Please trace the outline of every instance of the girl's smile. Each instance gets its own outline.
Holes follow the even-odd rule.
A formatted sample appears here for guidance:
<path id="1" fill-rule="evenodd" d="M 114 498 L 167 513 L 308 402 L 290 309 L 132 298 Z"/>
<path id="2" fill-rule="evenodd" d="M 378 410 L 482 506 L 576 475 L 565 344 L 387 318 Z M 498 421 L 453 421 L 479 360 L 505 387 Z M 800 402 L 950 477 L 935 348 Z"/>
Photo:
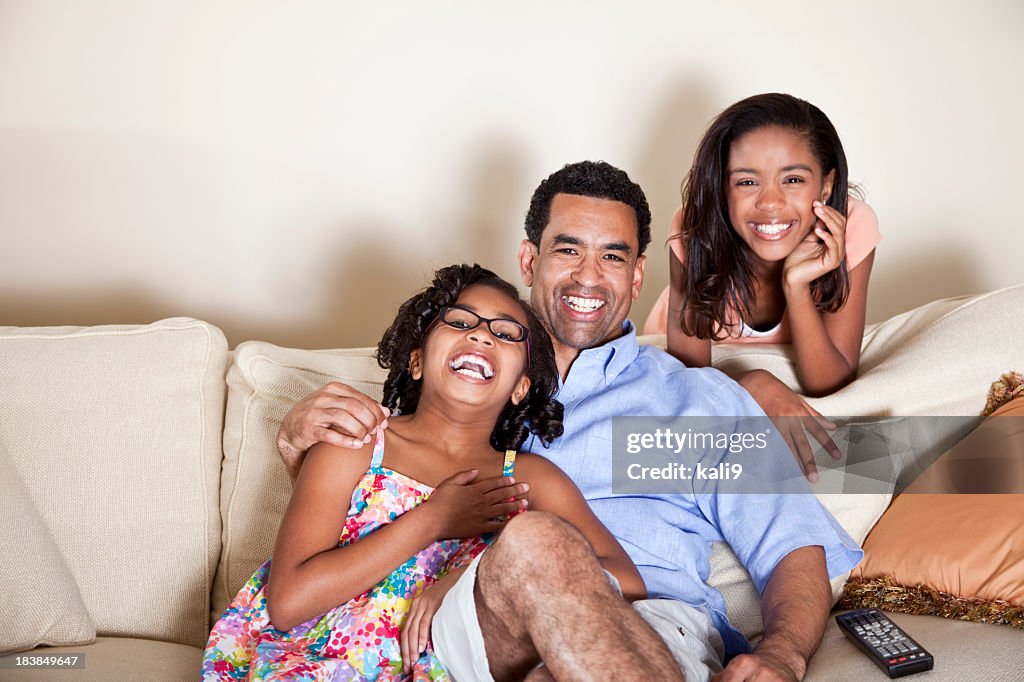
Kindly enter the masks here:
<path id="1" fill-rule="evenodd" d="M 794 220 L 789 222 L 780 222 L 754 223 L 750 226 L 758 237 L 766 241 L 774 241 L 782 239 L 789 235 L 791 230 L 798 222 Z"/>
<path id="2" fill-rule="evenodd" d="M 492 362 L 480 352 L 460 352 L 449 361 L 448 366 L 453 372 L 473 382 L 484 382 L 492 380 L 495 374 Z"/>

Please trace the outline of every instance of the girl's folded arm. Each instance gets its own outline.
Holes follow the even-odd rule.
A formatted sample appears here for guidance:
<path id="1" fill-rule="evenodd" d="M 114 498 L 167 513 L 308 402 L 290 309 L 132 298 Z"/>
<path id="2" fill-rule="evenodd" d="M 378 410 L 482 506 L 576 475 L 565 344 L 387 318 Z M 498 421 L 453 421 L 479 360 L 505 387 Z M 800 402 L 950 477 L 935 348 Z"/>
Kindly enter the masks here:
<path id="1" fill-rule="evenodd" d="M 517 456 L 515 479 L 529 483 L 529 509 L 555 514 L 578 529 L 590 544 L 603 568 L 613 574 L 619 582 L 624 597 L 630 602 L 646 598 L 646 587 L 639 572 L 629 556 L 611 533 L 594 514 L 576 485 L 555 465 L 541 456 L 525 453 Z"/>
<path id="2" fill-rule="evenodd" d="M 306 456 L 278 534 L 267 586 L 267 609 L 273 625 L 277 630 L 288 630 L 353 598 L 373 587 L 409 558 L 435 540 L 434 533 L 439 525 L 431 517 L 430 505 L 420 505 L 357 542 L 341 547 L 337 547 L 355 487 L 367 470 L 373 445 L 369 444 L 357 453 L 320 442 Z"/>
<path id="3" fill-rule="evenodd" d="M 667 327 L 667 351 L 689 367 L 706 367 L 711 365 L 711 341 L 687 334 L 681 327 L 681 315 L 692 315 L 692 311 L 684 308 L 686 280 L 682 264 L 673 249 L 669 249 L 669 258 L 670 283 L 669 292 L 669 307 Z"/>
<path id="4" fill-rule="evenodd" d="M 827 395 L 841 389 L 856 377 L 865 323 L 867 290 L 874 257 L 874 250 L 850 271 L 850 293 L 844 305 L 838 312 L 821 314 L 816 310 L 808 292 L 801 298 L 787 299 L 796 363 L 796 374 L 804 393 L 811 396 Z"/>

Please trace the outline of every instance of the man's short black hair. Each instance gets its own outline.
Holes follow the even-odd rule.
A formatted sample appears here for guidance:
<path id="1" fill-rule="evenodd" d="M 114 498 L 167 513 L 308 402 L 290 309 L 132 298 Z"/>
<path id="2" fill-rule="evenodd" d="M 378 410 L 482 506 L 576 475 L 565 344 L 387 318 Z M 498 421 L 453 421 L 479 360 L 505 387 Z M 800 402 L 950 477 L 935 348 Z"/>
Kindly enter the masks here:
<path id="1" fill-rule="evenodd" d="M 643 254 L 650 241 L 650 231 L 651 215 L 647 200 L 641 187 L 630 179 L 627 173 L 603 161 L 582 161 L 565 166 L 542 181 L 533 194 L 525 223 L 527 238 L 539 248 L 542 233 L 550 218 L 550 209 L 554 196 L 561 193 L 623 202 L 633 208 L 636 214 L 638 229 L 639 255 Z"/>

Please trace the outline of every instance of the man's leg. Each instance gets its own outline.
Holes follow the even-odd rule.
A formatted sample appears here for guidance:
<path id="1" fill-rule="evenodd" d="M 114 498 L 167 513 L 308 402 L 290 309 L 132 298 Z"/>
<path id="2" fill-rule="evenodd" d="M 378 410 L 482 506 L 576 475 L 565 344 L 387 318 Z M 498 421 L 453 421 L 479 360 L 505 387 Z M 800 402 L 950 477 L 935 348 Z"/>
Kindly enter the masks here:
<path id="1" fill-rule="evenodd" d="M 634 679 L 683 680 L 682 674 L 661 639 L 612 588 L 585 538 L 574 528 L 550 513 L 530 512 L 513 518 L 480 561 L 474 590 L 477 614 L 491 672 L 496 680 L 523 679 L 542 658 L 551 677 L 560 680 L 607 680 L 611 671 L 616 679 Z"/>
<path id="2" fill-rule="evenodd" d="M 523 682 L 556 682 L 555 680 L 548 671 L 546 667 L 542 665 L 531 670 L 523 680 Z"/>

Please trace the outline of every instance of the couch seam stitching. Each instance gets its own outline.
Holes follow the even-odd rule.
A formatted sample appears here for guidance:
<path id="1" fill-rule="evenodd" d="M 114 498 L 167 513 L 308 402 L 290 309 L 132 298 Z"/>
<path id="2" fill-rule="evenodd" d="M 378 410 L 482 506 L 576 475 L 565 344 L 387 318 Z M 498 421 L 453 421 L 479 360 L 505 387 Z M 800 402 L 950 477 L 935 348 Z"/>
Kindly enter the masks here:
<path id="1" fill-rule="evenodd" d="M 238 447 L 238 453 L 232 485 L 231 495 L 228 500 L 224 535 L 225 541 L 222 550 L 224 569 L 225 590 L 230 598 L 230 575 L 231 567 L 230 560 L 233 535 L 233 515 L 235 498 L 238 492 L 238 484 L 248 431 L 247 427 L 251 409 L 257 393 L 257 388 L 254 375 L 250 373 L 253 379 L 253 392 L 247 399 L 243 412 L 242 421 L 242 433 Z M 258 359 L 254 358 L 245 364 L 246 369 L 251 369 L 252 360 Z M 237 349 L 236 350 L 235 364 L 241 368 L 243 366 L 238 364 Z"/>

